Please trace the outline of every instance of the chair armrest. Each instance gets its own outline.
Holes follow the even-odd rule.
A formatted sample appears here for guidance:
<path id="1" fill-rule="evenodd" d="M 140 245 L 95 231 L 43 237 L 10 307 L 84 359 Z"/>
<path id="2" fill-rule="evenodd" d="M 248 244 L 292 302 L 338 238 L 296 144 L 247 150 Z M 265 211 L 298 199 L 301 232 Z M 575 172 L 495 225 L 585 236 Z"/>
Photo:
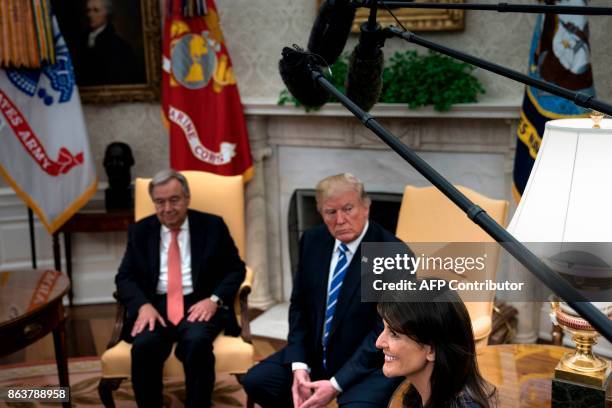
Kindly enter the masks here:
<path id="1" fill-rule="evenodd" d="M 114 347 L 121 339 L 121 335 L 124 323 L 125 316 L 126 312 L 125 308 L 118 300 L 118 293 L 115 291 L 112 296 L 117 300 L 117 305 L 116 318 L 111 337 L 107 345 L 107 349 Z"/>
<path id="2" fill-rule="evenodd" d="M 245 278 L 240 287 L 235 302 L 235 310 L 238 315 L 241 328 L 241 336 L 245 342 L 251 343 L 252 341 L 248 311 L 248 295 L 250 294 L 253 281 L 254 278 L 252 269 L 247 266 Z"/>

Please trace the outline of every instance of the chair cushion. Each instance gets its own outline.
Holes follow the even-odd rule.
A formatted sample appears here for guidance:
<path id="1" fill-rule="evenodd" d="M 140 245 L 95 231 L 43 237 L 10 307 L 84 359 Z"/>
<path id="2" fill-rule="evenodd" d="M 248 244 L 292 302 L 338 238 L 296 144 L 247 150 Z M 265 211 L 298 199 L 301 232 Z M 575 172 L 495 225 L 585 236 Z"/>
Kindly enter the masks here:
<path id="1" fill-rule="evenodd" d="M 244 373 L 253 365 L 253 361 L 254 352 L 253 345 L 246 342 L 240 337 L 235 337 L 220 335 L 215 340 L 213 344 L 215 358 L 216 362 L 215 367 L 215 372 Z M 101 356 L 102 374 L 102 378 L 127 378 L 131 377 L 131 344 L 121 340 L 117 345 L 106 350 Z M 182 363 L 174 356 L 174 345 L 171 353 L 164 366 L 164 377 L 183 377 L 184 375 Z"/>

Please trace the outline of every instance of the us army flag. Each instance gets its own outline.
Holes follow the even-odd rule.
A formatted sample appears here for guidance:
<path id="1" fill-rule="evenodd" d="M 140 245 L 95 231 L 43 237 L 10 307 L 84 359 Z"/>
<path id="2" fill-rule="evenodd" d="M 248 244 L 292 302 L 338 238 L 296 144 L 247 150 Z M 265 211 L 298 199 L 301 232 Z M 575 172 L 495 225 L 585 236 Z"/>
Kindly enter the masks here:
<path id="1" fill-rule="evenodd" d="M 169 130 L 170 144 L 170 165 L 177 170 L 200 170 L 225 175 L 243 175 L 245 182 L 252 177 L 253 169 L 248 136 L 241 102 L 230 58 L 220 26 L 214 0 L 206 0 L 206 15 L 186 17 L 181 14 L 182 1 L 170 0 L 165 13 L 163 44 L 162 105 L 164 120 Z"/>
<path id="2" fill-rule="evenodd" d="M 588 37 L 589 31 L 586 16 L 547 14 L 538 16 L 531 46 L 529 64 L 529 75 L 574 91 L 595 96 L 590 59 L 591 52 Z M 578 107 L 572 102 L 532 87 L 526 87 L 517 133 L 517 145 L 513 175 L 513 191 L 516 201 L 519 201 L 527 182 L 543 137 L 545 124 L 548 120 L 569 117 L 584 116 L 587 112 L 584 108 Z M 586 5 L 586 0 L 562 0 L 555 2 L 560 5 Z"/>
<path id="3" fill-rule="evenodd" d="M 55 64 L 39 69 L 0 69 L 0 173 L 26 204 L 34 211 L 49 233 L 53 233 L 91 198 L 97 187 L 97 180 L 92 159 L 79 96 L 71 61 L 66 45 L 59 31 L 57 21 L 53 18 L 53 29 L 56 58 Z"/>

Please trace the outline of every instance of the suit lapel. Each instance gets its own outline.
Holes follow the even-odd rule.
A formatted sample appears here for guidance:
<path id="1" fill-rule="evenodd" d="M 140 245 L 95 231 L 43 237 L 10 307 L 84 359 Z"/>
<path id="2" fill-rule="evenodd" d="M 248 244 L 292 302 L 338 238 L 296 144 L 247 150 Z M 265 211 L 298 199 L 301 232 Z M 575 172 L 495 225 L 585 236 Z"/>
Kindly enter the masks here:
<path id="1" fill-rule="evenodd" d="M 353 256 L 350 263 L 340 291 L 336 308 L 330 331 L 330 338 L 342 320 L 349 306 L 353 301 L 354 296 L 359 296 L 355 294 L 360 286 L 361 278 L 360 258 L 361 258 L 361 244 L 356 248 L 356 252 Z M 369 242 L 372 231 L 372 223 L 370 222 L 368 229 L 361 242 Z"/>
<path id="2" fill-rule="evenodd" d="M 327 295 L 327 288 L 329 276 L 329 271 L 335 240 L 330 234 L 326 234 L 326 238 L 322 240 L 320 252 L 321 259 L 326 261 L 321 263 L 321 267 L 316 269 L 316 273 L 312 277 L 315 281 L 315 287 L 319 287 L 320 290 L 315 291 L 313 302 L 316 308 L 316 326 L 317 330 L 315 339 L 321 344 L 323 325 L 325 315 Z"/>
<path id="3" fill-rule="evenodd" d="M 160 258 L 161 236 L 161 224 L 157 218 L 153 218 L 150 225 L 150 231 L 147 246 L 148 244 L 148 253 L 152 255 L 152 265 L 151 263 L 152 270 L 152 274 L 154 282 L 154 287 L 157 287 L 160 271 Z"/>
<path id="4" fill-rule="evenodd" d="M 202 263 L 203 255 L 205 246 L 206 232 L 202 230 L 203 227 L 199 224 L 196 216 L 189 210 L 188 216 L 191 251 L 191 272 L 194 291 L 197 287 L 198 281 L 200 273 L 199 273 Z"/>

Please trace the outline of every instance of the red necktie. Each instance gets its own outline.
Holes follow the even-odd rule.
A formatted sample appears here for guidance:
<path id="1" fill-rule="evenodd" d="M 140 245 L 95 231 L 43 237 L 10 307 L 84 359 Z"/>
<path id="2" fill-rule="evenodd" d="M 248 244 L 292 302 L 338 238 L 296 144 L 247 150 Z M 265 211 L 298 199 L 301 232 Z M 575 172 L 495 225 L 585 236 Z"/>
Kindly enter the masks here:
<path id="1" fill-rule="evenodd" d="M 182 280 L 181 257 L 178 242 L 178 234 L 181 230 L 171 230 L 171 238 L 168 253 L 167 267 L 168 271 L 167 307 L 167 314 L 168 320 L 176 326 L 182 318 L 184 313 Z"/>

